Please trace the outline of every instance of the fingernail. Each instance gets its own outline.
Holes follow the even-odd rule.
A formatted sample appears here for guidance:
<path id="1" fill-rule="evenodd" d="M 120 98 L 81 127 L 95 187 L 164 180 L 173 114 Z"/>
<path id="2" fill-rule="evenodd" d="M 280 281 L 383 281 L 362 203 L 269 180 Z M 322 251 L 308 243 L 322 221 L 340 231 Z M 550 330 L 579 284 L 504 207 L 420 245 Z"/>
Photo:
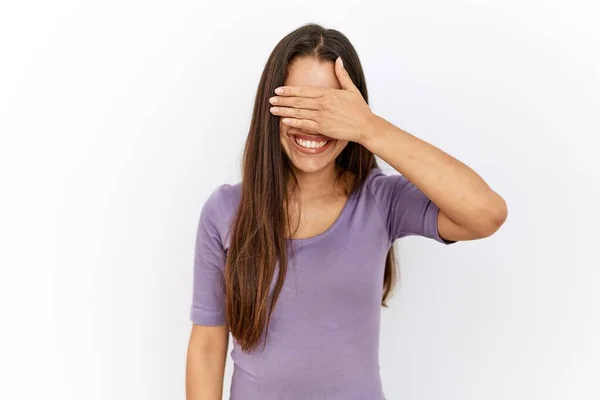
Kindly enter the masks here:
<path id="1" fill-rule="evenodd" d="M 283 92 L 283 88 L 281 87 L 279 87 L 275 89 L 275 93 L 280 94 L 284 93 Z"/>
<path id="2" fill-rule="evenodd" d="M 271 106 L 270 111 L 274 113 L 279 111 L 279 108 L 277 107 L 272 107 Z"/>
<path id="3" fill-rule="evenodd" d="M 273 104 L 275 104 L 277 101 L 277 97 L 271 97 L 270 99 L 269 97 L 269 102 Z"/>
<path id="4" fill-rule="evenodd" d="M 343 63 L 343 59 L 342 61 L 341 56 L 338 57 L 340 61 L 340 66 L 341 64 L 342 68 L 344 67 Z"/>

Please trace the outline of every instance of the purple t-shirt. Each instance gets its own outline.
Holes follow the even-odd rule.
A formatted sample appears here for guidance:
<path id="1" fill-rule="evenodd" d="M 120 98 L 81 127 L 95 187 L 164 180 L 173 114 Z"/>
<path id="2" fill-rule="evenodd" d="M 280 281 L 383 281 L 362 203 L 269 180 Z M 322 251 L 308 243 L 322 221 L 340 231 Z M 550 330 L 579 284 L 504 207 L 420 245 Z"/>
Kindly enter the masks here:
<path id="1" fill-rule="evenodd" d="M 394 240 L 409 235 L 419 235 L 450 244 L 439 236 L 437 224 L 438 207 L 402 175 L 387 175 L 375 167 L 369 174 L 363 186 L 350 194 L 340 216 L 325 232 L 309 238 L 287 240 L 297 250 L 289 262 L 285 282 L 271 318 L 266 347 L 262 349 L 262 339 L 255 350 L 245 354 L 234 338 L 231 353 L 234 369 L 230 391 L 230 400 L 302 400 L 309 399 L 348 400 L 353 399 L 376 400 L 385 399 L 380 378 L 378 354 L 381 304 L 386 256 Z M 220 185 L 203 205 L 196 240 L 191 321 L 199 325 L 219 325 L 225 323 L 224 302 L 224 267 L 229 241 L 228 229 L 240 200 L 241 183 Z"/>

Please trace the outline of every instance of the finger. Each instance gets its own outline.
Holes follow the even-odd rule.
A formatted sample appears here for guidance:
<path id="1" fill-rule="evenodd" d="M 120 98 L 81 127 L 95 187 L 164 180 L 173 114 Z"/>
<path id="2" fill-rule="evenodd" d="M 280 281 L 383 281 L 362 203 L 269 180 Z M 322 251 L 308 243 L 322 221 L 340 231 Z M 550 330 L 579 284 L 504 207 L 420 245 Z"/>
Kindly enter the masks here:
<path id="1" fill-rule="evenodd" d="M 316 110 L 320 108 L 320 104 L 319 100 L 314 98 L 300 97 L 294 97 L 274 96 L 269 99 L 269 102 L 274 105 L 281 106 L 298 108 Z"/>
<path id="2" fill-rule="evenodd" d="M 310 119 L 316 121 L 318 116 L 318 112 L 311 110 L 297 108 L 283 107 L 271 107 L 270 111 L 272 114 L 284 117 L 291 117 L 301 119 Z"/>
<path id="3" fill-rule="evenodd" d="M 281 120 L 283 124 L 312 131 L 318 133 L 322 133 L 319 124 L 315 121 L 307 119 L 284 118 Z"/>
<path id="4" fill-rule="evenodd" d="M 343 62 L 341 57 L 337 57 L 335 64 L 335 72 L 339 82 L 343 89 L 348 90 L 355 92 L 359 92 L 358 88 L 354 84 L 346 69 L 343 66 Z"/>
<path id="5" fill-rule="evenodd" d="M 312 86 L 282 86 L 275 89 L 275 93 L 281 96 L 294 96 L 303 97 L 316 98 L 322 96 L 325 90 L 325 89 Z"/>

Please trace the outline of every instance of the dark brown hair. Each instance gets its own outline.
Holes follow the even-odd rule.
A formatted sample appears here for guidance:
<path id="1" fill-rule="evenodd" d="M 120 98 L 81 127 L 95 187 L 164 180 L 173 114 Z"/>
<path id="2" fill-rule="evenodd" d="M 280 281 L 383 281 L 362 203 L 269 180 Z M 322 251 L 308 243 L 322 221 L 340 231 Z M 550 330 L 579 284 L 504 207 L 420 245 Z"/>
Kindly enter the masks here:
<path id="1" fill-rule="evenodd" d="M 296 180 L 280 141 L 279 118 L 270 113 L 269 97 L 273 96 L 275 88 L 284 84 L 290 63 L 298 57 L 313 57 L 318 60 L 334 62 L 341 55 L 345 68 L 367 103 L 368 93 L 362 67 L 355 49 L 345 35 L 335 29 L 326 29 L 316 24 L 307 24 L 286 35 L 276 46 L 269 57 L 258 85 L 250 127 L 245 146 L 242 164 L 242 190 L 240 204 L 231 226 L 231 238 L 225 271 L 226 299 L 226 313 L 230 331 L 245 352 L 255 348 L 268 323 L 283 285 L 287 270 L 287 252 L 288 238 L 294 237 L 290 231 L 290 218 L 285 206 L 288 202 L 288 183 Z M 377 166 L 374 154 L 358 143 L 350 141 L 335 161 L 341 174 L 348 171 L 354 176 L 352 191 L 357 189 L 362 185 L 370 171 Z M 387 256 L 384 276 L 382 305 L 387 307 L 386 301 L 395 284 L 396 274 L 393 246 Z M 277 272 L 277 279 L 270 299 L 271 284 Z"/>

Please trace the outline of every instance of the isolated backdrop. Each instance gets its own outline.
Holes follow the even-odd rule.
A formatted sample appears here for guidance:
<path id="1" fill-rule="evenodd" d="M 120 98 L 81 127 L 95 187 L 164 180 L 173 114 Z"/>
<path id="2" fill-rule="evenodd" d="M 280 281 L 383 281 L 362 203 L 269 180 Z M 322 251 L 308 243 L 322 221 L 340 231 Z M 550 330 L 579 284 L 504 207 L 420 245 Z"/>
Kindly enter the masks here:
<path id="1" fill-rule="evenodd" d="M 402 128 L 438 146 L 474 168 L 508 201 L 509 216 L 505 226 L 490 239 L 448 247 L 414 236 L 398 241 L 402 280 L 390 309 L 383 311 L 380 360 L 384 388 L 390 400 L 564 400 L 600 399 L 600 290 L 599 222 L 600 46 L 599 6 L 591 1 L 341 1 L 224 2 L 115 0 L 90 2 L 60 0 L 5 2 L 0 6 L 0 324 L 0 399 L 183 400 L 195 229 L 202 204 L 217 184 L 239 181 L 239 163 L 258 80 L 268 54 L 281 37 L 303 23 L 314 22 L 343 31 L 355 45 L 364 64 L 373 110 Z M 229 362 L 225 385 L 228 390 L 232 370 Z"/>

